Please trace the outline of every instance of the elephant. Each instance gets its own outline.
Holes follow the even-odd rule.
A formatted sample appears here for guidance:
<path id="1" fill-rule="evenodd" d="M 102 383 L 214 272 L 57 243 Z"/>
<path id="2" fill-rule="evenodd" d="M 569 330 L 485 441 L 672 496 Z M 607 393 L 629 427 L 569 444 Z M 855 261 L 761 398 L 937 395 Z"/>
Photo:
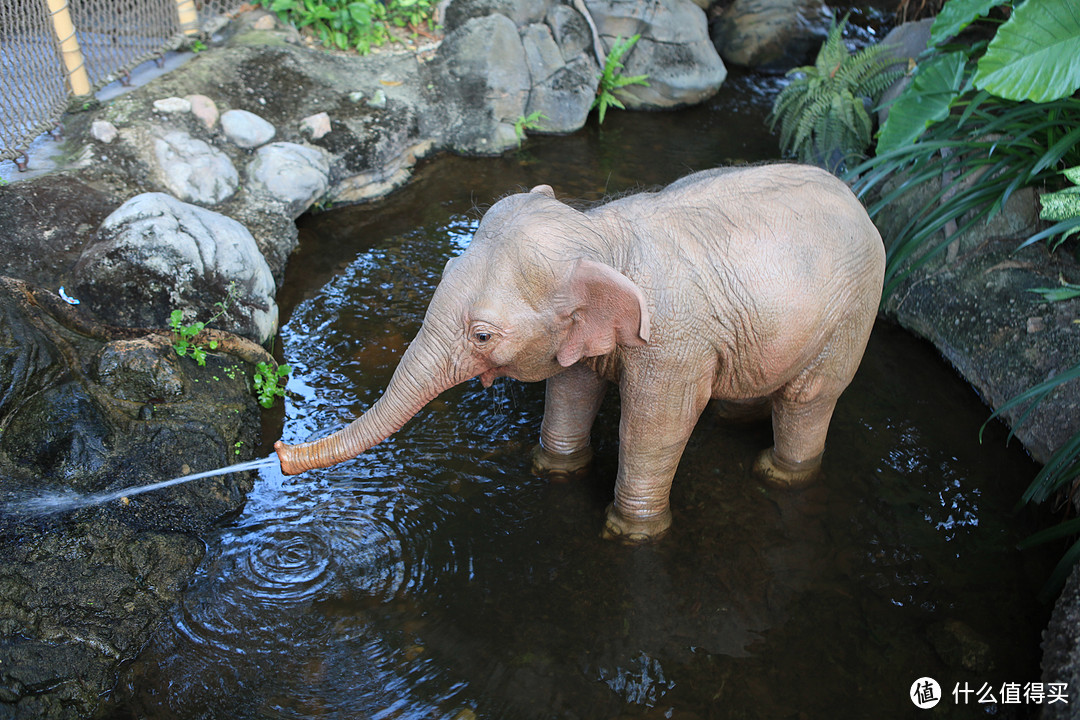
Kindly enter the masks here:
<path id="1" fill-rule="evenodd" d="M 837 401 L 859 367 L 877 312 L 883 285 L 885 255 L 881 237 L 858 199 L 842 181 L 813 166 L 778 163 L 697 171 L 657 191 L 631 194 L 582 210 L 559 200 L 547 184 L 502 198 L 484 214 L 467 249 L 447 262 L 417 335 L 406 349 L 381 398 L 348 426 L 327 437 L 294 445 L 275 443 L 283 473 L 294 474 L 351 459 L 389 436 L 445 389 L 475 377 L 486 387 L 503 375 L 527 382 L 546 380 L 545 409 L 532 466 L 537 473 L 576 474 L 591 462 L 590 430 L 609 383 L 617 384 L 621 398 L 618 475 L 602 534 L 632 542 L 661 537 L 671 525 L 669 493 L 683 450 L 704 408 L 712 398 L 730 410 L 762 410 L 773 419 L 773 445 L 757 456 L 752 469 L 761 480 L 782 487 L 800 487 L 818 476 L 828 428 Z"/>

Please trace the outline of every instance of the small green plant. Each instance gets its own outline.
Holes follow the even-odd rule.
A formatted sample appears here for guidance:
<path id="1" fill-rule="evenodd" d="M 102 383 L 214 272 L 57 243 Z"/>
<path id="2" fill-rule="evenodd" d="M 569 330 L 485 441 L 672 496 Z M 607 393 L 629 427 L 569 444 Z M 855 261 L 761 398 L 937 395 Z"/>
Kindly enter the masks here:
<path id="1" fill-rule="evenodd" d="M 351 49 L 366 55 L 371 49 L 396 40 L 389 30 L 393 27 L 410 29 L 413 33 L 424 32 L 423 25 L 434 31 L 434 1 L 429 0 L 257 0 L 257 3 L 276 13 L 282 22 L 311 33 L 324 47 L 345 50 Z"/>
<path id="2" fill-rule="evenodd" d="M 233 450 L 235 455 L 240 455 L 242 446 L 244 441 L 236 441 L 233 446 L 234 450 Z"/>
<path id="3" fill-rule="evenodd" d="M 276 398 L 285 396 L 285 389 L 279 382 L 291 373 L 291 366 L 284 364 L 273 367 L 265 362 L 259 362 L 256 366 L 256 370 L 253 380 L 254 387 L 261 406 L 268 409 L 273 406 Z"/>
<path id="4" fill-rule="evenodd" d="M 197 343 L 197 337 L 205 328 L 207 323 L 199 322 L 188 324 L 183 324 L 183 311 L 175 308 L 170 315 L 170 327 L 174 333 L 173 349 L 182 357 L 190 356 L 201 366 L 205 365 L 208 350 L 215 350 L 218 344 L 216 340 L 211 340 L 205 345 Z M 211 322 L 219 316 L 215 315 L 211 320 Z"/>
<path id="5" fill-rule="evenodd" d="M 198 336 L 207 326 L 227 314 L 229 305 L 238 297 L 240 291 L 236 283 L 232 282 L 228 286 L 226 299 L 215 303 L 216 311 L 206 322 L 196 322 L 185 325 L 183 309 L 175 309 L 170 313 L 169 325 L 174 334 L 173 349 L 182 357 L 191 356 L 201 366 L 205 365 L 208 350 L 215 350 L 219 344 L 214 339 L 204 345 L 198 342 Z"/>
<path id="6" fill-rule="evenodd" d="M 548 119 L 546 115 L 541 111 L 536 111 L 526 116 L 521 116 L 514 122 L 514 129 L 519 142 L 524 140 L 526 136 L 526 131 L 540 128 L 540 121 Z"/>
<path id="7" fill-rule="evenodd" d="M 623 56 L 635 45 L 640 38 L 640 34 L 636 34 L 623 41 L 621 36 L 616 39 L 606 58 L 603 70 L 598 77 L 599 81 L 597 96 L 589 109 L 599 108 L 598 120 L 602 124 L 605 118 L 607 108 L 612 106 L 622 109 L 626 108 L 617 95 L 625 87 L 635 85 L 649 86 L 647 74 L 632 76 L 625 76 L 620 73 L 624 67 L 622 60 Z"/>
<path id="8" fill-rule="evenodd" d="M 770 120 L 772 130 L 780 124 L 780 142 L 782 151 L 807 163 L 819 164 L 834 172 L 846 168 L 850 163 L 863 157 L 872 140 L 873 121 L 867 110 L 867 104 L 874 107 L 884 91 L 905 72 L 889 54 L 888 46 L 878 45 L 869 46 L 852 55 L 844 44 L 843 33 L 849 20 L 846 16 L 839 24 L 833 23 L 813 65 L 794 68 L 786 74 L 794 78 L 775 98 Z"/>
<path id="9" fill-rule="evenodd" d="M 193 53 L 199 53 L 205 51 L 207 48 L 206 44 L 200 40 L 195 40 L 190 43 L 190 48 Z"/>

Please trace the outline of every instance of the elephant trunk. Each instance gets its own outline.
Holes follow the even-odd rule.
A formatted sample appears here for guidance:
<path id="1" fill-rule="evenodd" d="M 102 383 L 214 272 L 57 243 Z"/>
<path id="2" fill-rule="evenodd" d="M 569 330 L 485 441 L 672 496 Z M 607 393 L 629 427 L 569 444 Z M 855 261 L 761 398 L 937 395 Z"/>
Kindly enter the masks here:
<path id="1" fill-rule="evenodd" d="M 384 393 L 368 410 L 344 428 L 325 438 L 289 446 L 280 440 L 274 445 L 284 474 L 297 474 L 307 470 L 329 466 L 357 456 L 393 434 L 429 402 L 446 389 L 478 375 L 485 369 L 473 360 L 457 361 L 445 348 L 453 346 L 444 339 L 437 339 L 426 321 L 420 332 L 405 352 Z"/>

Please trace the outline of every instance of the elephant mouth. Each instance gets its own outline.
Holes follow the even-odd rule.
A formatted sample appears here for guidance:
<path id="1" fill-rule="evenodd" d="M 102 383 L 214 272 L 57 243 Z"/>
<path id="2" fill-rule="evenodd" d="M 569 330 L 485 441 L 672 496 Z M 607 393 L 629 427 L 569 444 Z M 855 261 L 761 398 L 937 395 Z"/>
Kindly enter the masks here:
<path id="1" fill-rule="evenodd" d="M 490 388 L 497 377 L 501 377 L 505 375 L 504 368 L 500 367 L 487 370 L 478 376 L 484 388 Z"/>

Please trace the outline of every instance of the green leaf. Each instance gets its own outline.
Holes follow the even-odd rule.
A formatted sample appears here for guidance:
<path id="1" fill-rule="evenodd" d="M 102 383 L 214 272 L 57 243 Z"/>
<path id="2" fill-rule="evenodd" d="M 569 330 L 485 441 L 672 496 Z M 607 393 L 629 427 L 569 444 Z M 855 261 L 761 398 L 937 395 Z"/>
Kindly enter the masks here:
<path id="1" fill-rule="evenodd" d="M 1055 302 L 1069 300 L 1080 296 L 1080 285 L 1076 285 L 1063 282 L 1062 286 L 1055 288 L 1031 288 L 1026 291 L 1041 295 L 1046 302 Z"/>
<path id="2" fill-rule="evenodd" d="M 1080 166 L 1075 166 L 1064 170 L 1063 173 L 1067 179 L 1077 185 L 1080 185 Z"/>
<path id="3" fill-rule="evenodd" d="M 953 102 L 963 85 L 964 70 L 967 58 L 964 52 L 958 51 L 935 57 L 919 66 L 910 83 L 891 106 L 886 120 L 879 133 L 877 144 L 877 154 L 882 155 L 892 150 L 914 143 L 927 128 L 947 117 Z"/>
<path id="4" fill-rule="evenodd" d="M 973 81 L 975 86 L 1005 99 L 1047 102 L 1072 95 L 1080 86 L 1080 5 L 1074 0 L 1028 0 L 1016 7 L 1009 20 L 1000 27 L 980 60 Z"/>
<path id="5" fill-rule="evenodd" d="M 1040 200 L 1042 207 L 1040 211 L 1040 219 L 1051 221 L 1061 221 L 1080 216 L 1080 187 L 1072 186 L 1057 192 L 1047 193 L 1040 196 Z"/>
<path id="6" fill-rule="evenodd" d="M 1001 0 L 948 0 L 935 19 L 931 29 L 930 46 L 936 46 L 958 34 L 971 23 L 981 17 L 985 17 L 991 9 L 1005 3 Z"/>

